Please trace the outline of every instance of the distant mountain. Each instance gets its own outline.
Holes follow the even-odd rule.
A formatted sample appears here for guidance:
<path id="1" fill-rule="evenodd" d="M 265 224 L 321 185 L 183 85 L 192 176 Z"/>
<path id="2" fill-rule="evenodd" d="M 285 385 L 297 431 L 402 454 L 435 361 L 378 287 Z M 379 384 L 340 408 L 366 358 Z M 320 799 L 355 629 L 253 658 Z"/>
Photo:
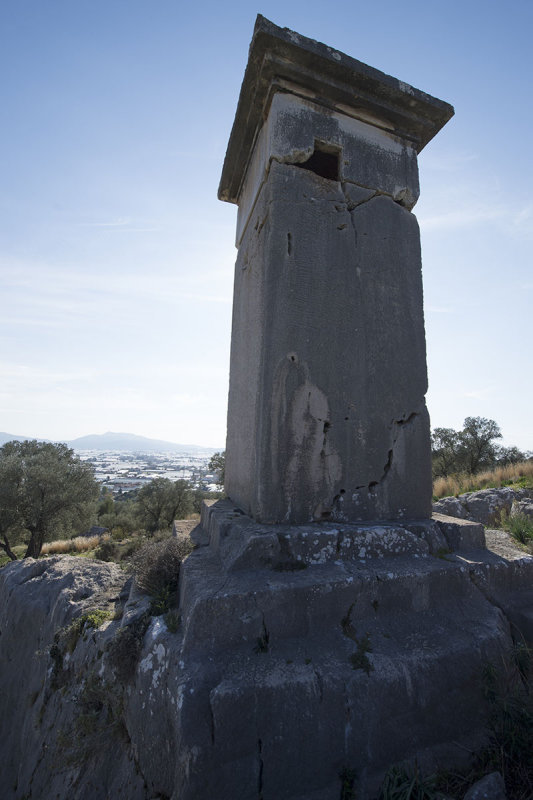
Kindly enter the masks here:
<path id="1" fill-rule="evenodd" d="M 93 449 L 98 450 L 147 451 L 201 452 L 214 450 L 214 448 L 208 448 L 195 445 L 189 445 L 174 443 L 163 440 L 153 439 L 129 433 L 108 432 L 100 435 L 93 434 L 78 438 L 67 442 L 68 446 L 77 450 Z"/>
<path id="2" fill-rule="evenodd" d="M 4 432 L 0 432 L 0 446 L 1 446 L 8 442 L 12 440 L 21 441 L 31 440 L 37 437 L 31 437 L 19 435 L 15 435 Z M 37 441 L 44 442 L 49 442 L 50 440 L 38 438 Z"/>
<path id="3" fill-rule="evenodd" d="M 174 443 L 162 440 L 153 439 L 129 433 L 122 433 L 109 432 L 98 435 L 89 435 L 65 442 L 70 447 L 76 450 L 91 450 L 145 451 L 196 452 L 214 452 L 215 448 L 211 448 L 194 445 L 189 445 Z M 11 440 L 23 441 L 33 437 L 22 436 L 5 433 L 0 433 L 0 446 Z M 50 441 L 42 438 L 37 441 Z"/>

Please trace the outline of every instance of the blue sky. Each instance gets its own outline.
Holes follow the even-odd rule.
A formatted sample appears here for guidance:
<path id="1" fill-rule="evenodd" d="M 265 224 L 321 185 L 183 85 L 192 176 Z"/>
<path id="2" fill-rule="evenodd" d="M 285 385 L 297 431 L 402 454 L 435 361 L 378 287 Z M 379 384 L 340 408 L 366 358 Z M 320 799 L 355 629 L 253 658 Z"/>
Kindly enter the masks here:
<path id="1" fill-rule="evenodd" d="M 2 75 L 0 114 L 0 277 L 3 299 L 0 320 L 0 431 L 64 439 L 116 429 L 186 443 L 223 446 L 225 438 L 236 207 L 217 201 L 217 188 L 256 13 L 315 38 L 455 105 L 456 115 L 420 155 L 421 199 L 414 209 L 421 226 L 430 391 L 427 398 L 433 426 L 461 427 L 464 416 L 487 416 L 501 424 L 505 443 L 533 450 L 531 343 L 532 339 L 533 170 L 530 152 L 533 115 L 531 97 L 533 6 L 530 0 L 484 1 L 343 3 L 303 2 L 171 2 L 167 0 L 4 0 L 0 6 L 0 63 Z"/>

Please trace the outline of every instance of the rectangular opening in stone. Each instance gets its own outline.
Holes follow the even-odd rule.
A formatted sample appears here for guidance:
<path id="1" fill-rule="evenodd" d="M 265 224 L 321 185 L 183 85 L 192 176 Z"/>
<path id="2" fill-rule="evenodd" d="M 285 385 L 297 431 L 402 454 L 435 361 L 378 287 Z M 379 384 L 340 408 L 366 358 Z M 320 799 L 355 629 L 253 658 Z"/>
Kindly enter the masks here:
<path id="1" fill-rule="evenodd" d="M 312 154 L 306 161 L 294 165 L 313 172 L 319 176 L 331 180 L 336 181 L 340 181 L 340 150 L 332 146 L 315 140 L 314 150 Z"/>

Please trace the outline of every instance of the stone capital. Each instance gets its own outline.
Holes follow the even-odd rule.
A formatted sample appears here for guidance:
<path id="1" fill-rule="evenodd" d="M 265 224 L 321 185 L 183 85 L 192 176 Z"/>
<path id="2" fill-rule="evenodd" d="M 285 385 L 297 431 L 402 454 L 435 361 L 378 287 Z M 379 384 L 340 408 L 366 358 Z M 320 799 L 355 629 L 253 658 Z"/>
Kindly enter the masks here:
<path id="1" fill-rule="evenodd" d="M 418 154 L 454 114 L 452 106 L 330 47 L 285 28 L 280 28 L 258 14 L 250 49 L 248 63 L 240 94 L 237 111 L 225 158 L 218 196 L 223 201 L 238 203 L 258 136 L 270 112 L 273 97 L 278 93 L 292 94 L 334 113 L 343 115 L 373 126 L 402 141 Z"/>

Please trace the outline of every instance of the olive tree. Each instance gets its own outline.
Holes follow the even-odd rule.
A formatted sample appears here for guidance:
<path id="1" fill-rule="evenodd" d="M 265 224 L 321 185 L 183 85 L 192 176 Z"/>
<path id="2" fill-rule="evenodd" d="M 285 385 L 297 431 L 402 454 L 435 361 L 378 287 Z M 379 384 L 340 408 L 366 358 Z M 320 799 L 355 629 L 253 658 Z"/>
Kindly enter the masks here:
<path id="1" fill-rule="evenodd" d="M 431 435 L 433 462 L 433 471 L 436 476 L 441 476 L 446 477 L 459 469 L 460 433 L 450 428 L 435 428 Z"/>
<path id="2" fill-rule="evenodd" d="M 225 480 L 225 451 L 221 451 L 213 454 L 208 463 L 208 470 L 215 473 L 218 473 L 218 478 L 217 482 L 223 485 Z"/>
<path id="3" fill-rule="evenodd" d="M 14 536 L 18 536 L 27 546 L 25 557 L 38 558 L 44 542 L 59 531 L 72 526 L 83 526 L 89 523 L 99 491 L 91 466 L 83 462 L 65 445 L 32 441 L 11 441 L 0 447 L 0 546 L 11 559 L 16 558 L 9 541 Z"/>
<path id="4" fill-rule="evenodd" d="M 472 475 L 481 470 L 493 467 L 499 459 L 499 455 L 504 449 L 497 446 L 494 441 L 502 437 L 501 431 L 497 423 L 493 420 L 480 417 L 467 417 L 464 422 L 462 431 L 456 431 L 450 428 L 435 428 L 432 434 L 433 469 L 435 477 L 442 476 L 447 476 L 453 473 L 466 472 Z M 516 456 L 515 452 L 508 457 Z"/>
<path id="5" fill-rule="evenodd" d="M 493 467 L 496 460 L 497 448 L 494 440 L 503 437 L 498 425 L 494 420 L 478 417 L 467 417 L 464 421 L 463 429 L 460 433 L 461 453 L 464 469 L 472 475 L 482 469 Z"/>
<path id="6" fill-rule="evenodd" d="M 189 483 L 185 480 L 181 479 L 174 481 L 164 478 L 156 478 L 139 490 L 137 497 L 137 513 L 140 522 L 150 534 L 157 530 L 170 527 L 175 519 L 186 517 L 193 509 L 193 495 Z"/>

